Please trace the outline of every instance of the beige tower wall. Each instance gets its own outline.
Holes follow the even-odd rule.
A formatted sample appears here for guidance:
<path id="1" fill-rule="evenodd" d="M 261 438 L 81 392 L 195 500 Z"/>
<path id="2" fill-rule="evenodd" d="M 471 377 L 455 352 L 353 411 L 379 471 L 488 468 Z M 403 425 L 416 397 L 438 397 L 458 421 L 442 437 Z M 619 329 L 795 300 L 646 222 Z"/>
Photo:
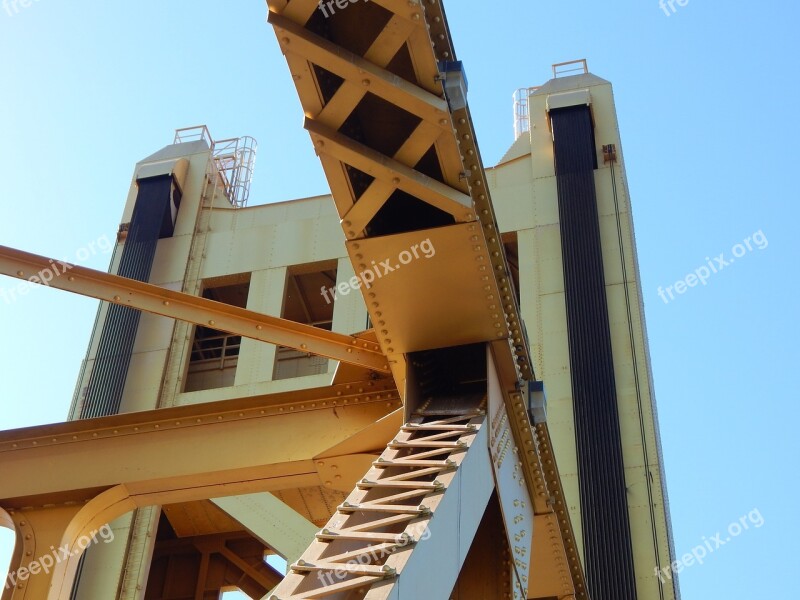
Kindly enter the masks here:
<path id="1" fill-rule="evenodd" d="M 590 75 L 553 80 L 546 92 L 590 89 L 595 124 L 599 166 L 595 174 L 620 421 L 638 596 L 642 600 L 676 598 L 671 584 L 661 585 L 653 568 L 667 566 L 671 560 L 670 539 L 657 433 L 641 291 L 628 192 L 611 84 Z M 497 167 L 489 171 L 490 186 L 502 232 L 518 231 L 522 311 L 531 343 L 538 378 L 544 380 L 548 401 L 548 420 L 572 520 L 582 553 L 580 502 L 559 220 L 552 137 L 547 119 L 547 92 L 530 96 L 531 130 L 515 143 Z M 610 164 L 603 165 L 602 147 L 607 144 L 616 144 L 618 160 L 615 170 L 618 211 L 615 205 Z M 625 262 L 631 319 L 629 324 L 621 255 Z"/>

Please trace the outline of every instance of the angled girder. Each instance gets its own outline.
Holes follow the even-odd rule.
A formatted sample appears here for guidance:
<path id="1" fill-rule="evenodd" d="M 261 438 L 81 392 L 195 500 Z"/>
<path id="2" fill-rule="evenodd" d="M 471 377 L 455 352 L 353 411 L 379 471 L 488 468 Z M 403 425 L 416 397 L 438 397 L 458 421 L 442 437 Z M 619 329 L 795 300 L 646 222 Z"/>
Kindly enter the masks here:
<path id="1" fill-rule="evenodd" d="M 0 245 L 0 274 L 25 280 L 41 280 L 36 274 L 46 272 L 53 273 L 54 264 L 63 272 L 51 279 L 49 286 L 147 312 L 194 323 L 230 333 L 311 353 L 385 373 L 389 371 L 386 358 L 374 342 L 263 314 L 226 304 L 75 265 L 71 265 Z"/>
<path id="2" fill-rule="evenodd" d="M 254 535 L 290 562 L 298 559 L 318 529 L 304 517 L 269 493 L 261 493 L 213 499 L 213 503 L 239 522 Z"/>
<path id="3" fill-rule="evenodd" d="M 274 26 L 285 51 L 299 54 L 314 64 L 335 74 L 347 81 L 357 81 L 370 92 L 408 112 L 422 119 L 439 125 L 443 132 L 449 132 L 451 128 L 447 101 L 407 81 L 352 52 L 346 50 L 312 33 L 285 17 L 270 12 L 268 19 L 269 23 Z"/>
<path id="4" fill-rule="evenodd" d="M 292 73 L 306 116 L 306 124 L 329 181 L 356 273 L 390 256 L 388 252 L 414 242 L 416 234 L 430 236 L 431 241 L 446 243 L 442 231 L 464 225 L 471 227 L 460 248 L 455 237 L 442 251 L 447 257 L 440 267 L 412 265 L 404 275 L 390 274 L 364 293 L 378 339 L 390 362 L 402 360 L 404 353 L 480 340 L 465 339 L 465 328 L 488 319 L 489 325 L 478 337 L 489 343 L 505 403 L 511 432 L 538 523 L 547 523 L 547 536 L 555 540 L 551 553 L 553 564 L 568 564 L 569 576 L 559 594 L 586 598 L 583 574 L 545 422 L 532 428 L 520 387 L 534 378 L 529 348 L 468 107 L 447 111 L 437 124 L 434 97 L 446 101 L 440 64 L 457 59 L 441 2 L 391 1 L 349 4 L 326 20 L 310 12 L 294 13 L 303 0 L 269 0 L 270 18 Z M 424 222 L 386 233 L 371 226 L 399 191 L 407 195 L 398 202 L 413 198 L 453 215 L 453 225 L 437 223 L 437 234 Z M 409 113 L 420 120 L 398 141 L 398 130 L 387 128 L 387 115 L 367 109 L 365 89 L 396 107 L 395 120 Z M 381 55 L 380 65 L 374 62 L 378 47 L 390 36 L 387 29 L 406 19 L 412 23 L 405 43 L 389 63 L 384 62 L 398 42 Z M 461 215 L 442 202 L 441 185 L 470 195 Z M 411 188 L 401 174 L 420 170 L 420 158 L 427 153 L 426 173 L 430 181 L 415 179 L 427 189 Z M 465 280 L 473 280 L 480 293 L 463 294 Z M 429 150 L 434 151 L 437 169 L 431 169 Z M 396 218 L 401 205 L 388 212 Z"/>
<path id="5" fill-rule="evenodd" d="M 386 22 L 375 30 L 374 38 L 369 43 L 359 42 L 366 50 L 359 55 L 347 40 L 348 32 L 363 23 L 364 4 L 351 4 L 330 19 L 347 18 L 353 22 L 337 29 L 345 32 L 325 37 L 320 29 L 333 31 L 318 14 L 312 18 L 308 11 L 295 12 L 302 2 L 270 1 L 269 22 L 273 25 L 287 59 L 307 117 L 307 127 L 313 134 L 348 239 L 364 238 L 363 228 L 398 188 L 430 205 L 442 207 L 443 186 L 450 187 L 449 202 L 454 220 L 481 223 L 476 242 L 483 242 L 494 269 L 490 284 L 502 306 L 506 323 L 496 331 L 504 340 L 495 344 L 504 355 L 503 379 L 509 383 L 533 376 L 523 328 L 513 295 L 501 241 L 499 237 L 468 109 L 451 112 L 445 96 L 437 61 L 454 59 L 443 14 L 428 13 L 440 9 L 415 2 L 381 2 L 382 9 L 390 11 Z M 354 117 L 357 105 L 365 95 L 365 89 L 400 110 L 413 114 L 421 121 L 400 145 L 406 150 L 387 157 L 363 140 L 349 138 L 344 129 L 336 126 Z M 401 165 L 413 170 L 428 143 L 432 143 L 442 177 L 400 177 L 401 168 L 385 168 Z M 397 57 L 406 52 L 411 62 L 411 70 L 384 63 L 395 49 L 404 30 L 409 36 L 390 62 L 397 63 Z M 375 178 L 364 192 L 355 189 L 347 171 L 352 167 Z M 324 91 L 325 83 L 319 79 L 320 69 L 341 80 L 339 85 Z M 362 129 L 373 128 L 379 133 L 386 121 L 369 122 L 370 117 L 361 115 L 359 122 Z M 427 184 L 427 189 L 399 187 L 410 182 Z M 471 194 L 468 202 L 453 193 L 463 189 Z M 398 30 L 398 23 L 408 20 L 417 25 Z M 434 35 L 427 32 L 434 24 L 443 33 Z M 438 137 L 430 129 L 442 129 Z M 457 211 L 457 205 L 467 210 Z"/>
<path id="6" fill-rule="evenodd" d="M 404 600 L 447 598 L 456 581 L 494 487 L 487 447 L 489 436 L 485 412 L 465 409 L 463 414 L 448 418 L 416 417 L 401 429 L 351 493 L 298 561 L 291 565 L 291 571 L 269 596 L 269 600 L 333 599 Z M 436 577 L 430 577 L 430 566 L 436 564 Z"/>

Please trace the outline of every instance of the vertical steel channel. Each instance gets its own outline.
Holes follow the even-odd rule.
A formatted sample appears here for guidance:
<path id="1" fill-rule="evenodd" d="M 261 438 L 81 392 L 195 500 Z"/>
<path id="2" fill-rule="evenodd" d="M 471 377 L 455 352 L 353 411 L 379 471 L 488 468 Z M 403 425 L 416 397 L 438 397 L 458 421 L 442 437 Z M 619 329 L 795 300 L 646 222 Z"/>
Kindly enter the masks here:
<path id="1" fill-rule="evenodd" d="M 590 107 L 583 105 L 554 110 L 550 114 L 553 130 L 566 303 L 585 563 L 588 587 L 593 600 L 633 600 L 637 597 L 619 418 L 594 174 L 597 158 Z"/>
<path id="2" fill-rule="evenodd" d="M 101 333 L 94 366 L 91 373 L 80 415 L 82 419 L 116 414 L 119 410 L 133 350 L 140 317 L 140 311 L 113 304 L 109 306 Z M 176 208 L 181 200 L 171 174 L 139 180 L 137 197 L 117 274 L 130 279 L 145 282 L 149 279 L 155 256 L 158 239 L 172 235 L 171 204 L 174 198 Z"/>

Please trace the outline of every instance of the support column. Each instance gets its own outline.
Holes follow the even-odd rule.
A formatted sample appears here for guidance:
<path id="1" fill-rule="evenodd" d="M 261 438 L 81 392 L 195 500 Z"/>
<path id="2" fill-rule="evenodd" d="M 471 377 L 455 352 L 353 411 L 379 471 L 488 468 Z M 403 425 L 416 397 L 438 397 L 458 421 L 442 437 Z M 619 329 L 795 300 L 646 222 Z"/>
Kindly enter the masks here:
<path id="1" fill-rule="evenodd" d="M 80 557 L 84 549 L 93 542 L 91 536 L 78 536 L 73 533 L 70 526 L 81 509 L 82 504 L 49 508 L 9 511 L 17 533 L 17 545 L 8 578 L 4 583 L 2 600 L 68 600 Z"/>
<path id="2" fill-rule="evenodd" d="M 241 346 L 235 378 L 235 385 L 239 386 L 269 381 L 273 380 L 277 347 L 273 344 L 266 344 L 260 341 L 242 337 Z M 287 270 L 286 266 L 262 271 L 256 271 L 251 274 L 250 285 L 247 302 L 247 309 L 264 314 L 280 316 L 282 311 L 284 292 L 286 286 Z"/>

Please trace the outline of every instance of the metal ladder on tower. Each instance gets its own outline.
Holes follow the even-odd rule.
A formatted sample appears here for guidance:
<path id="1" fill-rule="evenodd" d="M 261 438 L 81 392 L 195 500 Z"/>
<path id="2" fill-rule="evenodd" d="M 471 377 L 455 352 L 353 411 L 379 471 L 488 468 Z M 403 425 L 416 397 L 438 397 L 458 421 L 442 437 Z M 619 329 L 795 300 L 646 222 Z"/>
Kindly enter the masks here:
<path id="1" fill-rule="evenodd" d="M 461 475 L 466 468 L 484 474 L 490 468 L 486 438 L 484 402 L 480 407 L 453 416 L 432 412 L 415 415 L 401 430 L 321 531 L 300 559 L 292 565 L 286 577 L 266 598 L 272 600 L 331 599 L 335 600 L 421 597 L 414 592 L 400 596 L 398 583 L 415 555 L 436 535 L 447 537 L 447 532 L 432 532 L 432 520 L 441 509 L 455 517 L 460 509 Z M 478 508 L 482 511 L 493 486 L 490 478 L 477 476 L 476 480 L 483 480 L 492 487 L 478 494 Z M 440 539 L 443 544 L 464 557 L 469 545 L 458 552 L 458 540 Z M 470 519 L 471 524 L 477 529 L 479 519 Z M 455 580 L 448 584 L 444 594 L 448 594 Z M 458 576 L 459 562 L 452 578 Z"/>

